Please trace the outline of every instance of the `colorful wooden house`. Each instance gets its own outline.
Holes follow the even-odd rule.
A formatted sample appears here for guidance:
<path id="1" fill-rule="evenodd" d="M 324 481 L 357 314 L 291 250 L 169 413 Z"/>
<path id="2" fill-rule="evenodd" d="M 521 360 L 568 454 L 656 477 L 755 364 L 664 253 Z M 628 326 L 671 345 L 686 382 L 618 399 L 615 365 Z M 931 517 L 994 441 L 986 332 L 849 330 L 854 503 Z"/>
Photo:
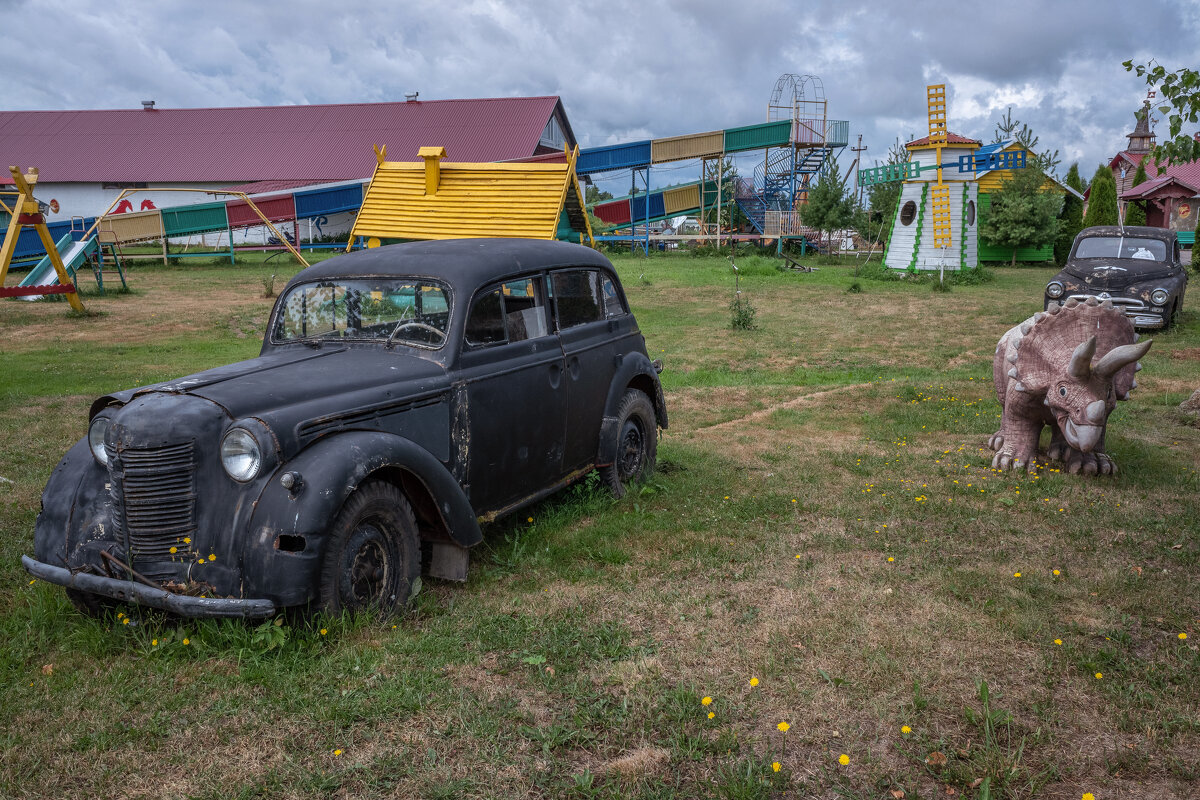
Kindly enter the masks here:
<path id="1" fill-rule="evenodd" d="M 978 213 L 980 224 L 986 221 L 990 212 L 992 197 L 1012 175 L 1011 168 L 977 172 L 978 192 Z M 999 247 L 988 242 L 985 237 L 979 236 L 978 257 L 979 262 L 1010 261 L 1013 255 L 1011 248 Z M 1049 262 L 1054 260 L 1054 246 L 1052 241 L 1040 247 L 1018 248 L 1015 260 L 1023 262 Z M 991 152 L 1010 153 L 1024 151 L 1027 159 L 1031 160 L 1035 155 L 1018 142 L 1003 142 L 982 148 L 979 155 L 986 155 Z M 1065 195 L 1068 191 L 1083 201 L 1083 195 L 1051 177 L 1047 176 L 1042 186 L 1042 191 Z"/>

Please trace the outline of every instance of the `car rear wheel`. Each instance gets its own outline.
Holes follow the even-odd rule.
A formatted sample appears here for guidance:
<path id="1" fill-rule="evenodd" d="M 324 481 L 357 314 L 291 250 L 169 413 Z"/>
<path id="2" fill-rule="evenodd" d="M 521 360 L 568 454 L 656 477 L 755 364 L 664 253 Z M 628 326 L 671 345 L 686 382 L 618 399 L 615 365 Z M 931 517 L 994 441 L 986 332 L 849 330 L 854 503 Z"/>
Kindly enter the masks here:
<path id="1" fill-rule="evenodd" d="M 401 491 L 392 485 L 381 481 L 370 481 L 362 485 L 347 499 L 333 525 L 322 567 L 319 590 L 319 603 L 322 610 L 333 613 L 373 608 L 388 611 L 400 608 L 407 604 L 420 571 L 420 552 L 417 528 L 410 504 Z"/>
<path id="2" fill-rule="evenodd" d="M 618 410 L 617 440 L 613 463 L 600 469 L 602 478 L 614 496 L 623 497 L 629 485 L 640 482 L 653 473 L 656 459 L 657 439 L 657 426 L 653 406 L 645 393 L 635 389 L 627 389 Z"/>

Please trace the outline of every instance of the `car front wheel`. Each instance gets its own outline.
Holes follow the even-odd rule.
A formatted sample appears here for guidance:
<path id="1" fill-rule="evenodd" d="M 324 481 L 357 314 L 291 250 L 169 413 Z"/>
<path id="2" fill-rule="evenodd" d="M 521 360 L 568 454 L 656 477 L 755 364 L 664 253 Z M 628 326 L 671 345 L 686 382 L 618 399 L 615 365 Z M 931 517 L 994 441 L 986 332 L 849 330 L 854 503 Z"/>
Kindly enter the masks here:
<path id="1" fill-rule="evenodd" d="M 391 484 L 379 481 L 370 481 L 362 485 L 346 500 L 332 528 L 322 567 L 319 590 L 319 601 L 321 609 L 333 614 L 370 608 L 388 611 L 401 608 L 407 603 L 420 570 L 420 550 L 416 525 L 411 507 L 402 492 Z"/>
<path id="2" fill-rule="evenodd" d="M 618 422 L 616 430 L 617 441 L 613 463 L 601 469 L 601 476 L 615 497 L 623 497 L 629 485 L 640 482 L 653 473 L 656 459 L 657 439 L 657 428 L 654 410 L 649 398 L 641 391 L 629 388 L 624 395 L 617 414 Z"/>

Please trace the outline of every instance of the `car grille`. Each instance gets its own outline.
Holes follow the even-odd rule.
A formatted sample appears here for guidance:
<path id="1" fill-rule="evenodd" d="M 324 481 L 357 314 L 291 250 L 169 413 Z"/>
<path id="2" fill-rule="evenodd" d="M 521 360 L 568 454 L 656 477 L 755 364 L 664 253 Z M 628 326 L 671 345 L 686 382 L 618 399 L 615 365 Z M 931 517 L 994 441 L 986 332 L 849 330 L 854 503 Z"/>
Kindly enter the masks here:
<path id="1" fill-rule="evenodd" d="M 1076 294 L 1061 300 L 1074 299 L 1080 302 L 1084 302 L 1090 297 L 1095 297 L 1102 302 L 1107 299 L 1112 302 L 1114 306 L 1126 312 L 1146 310 L 1147 306 L 1141 299 L 1136 298 L 1113 296 L 1080 294 Z"/>
<path id="2" fill-rule="evenodd" d="M 193 543 L 183 540 L 193 539 L 196 531 L 196 495 L 194 473 L 193 444 L 188 442 L 159 448 L 125 449 L 120 454 L 121 473 L 113 476 L 113 495 L 120 512 L 120 523 L 125 532 L 133 562 L 189 560 Z"/>

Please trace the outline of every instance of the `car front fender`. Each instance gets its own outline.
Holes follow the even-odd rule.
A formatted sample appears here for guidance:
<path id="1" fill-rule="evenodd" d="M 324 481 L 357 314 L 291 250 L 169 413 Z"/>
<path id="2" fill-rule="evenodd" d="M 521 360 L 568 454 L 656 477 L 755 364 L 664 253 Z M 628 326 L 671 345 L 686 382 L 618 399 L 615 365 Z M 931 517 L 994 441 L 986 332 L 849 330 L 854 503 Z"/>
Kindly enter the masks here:
<path id="1" fill-rule="evenodd" d="M 390 477 L 400 473 L 419 482 L 428 493 L 451 540 L 461 547 L 471 547 L 483 539 L 476 515 L 460 485 L 432 454 L 406 438 L 382 432 L 353 431 L 324 437 L 281 466 L 264 489 L 256 505 L 243 552 L 243 572 L 246 595 L 278 598 L 281 605 L 293 605 L 309 600 L 318 575 L 327 535 L 344 502 L 365 480 L 380 472 Z M 300 481 L 289 491 L 279 480 L 286 473 L 293 473 Z"/>

